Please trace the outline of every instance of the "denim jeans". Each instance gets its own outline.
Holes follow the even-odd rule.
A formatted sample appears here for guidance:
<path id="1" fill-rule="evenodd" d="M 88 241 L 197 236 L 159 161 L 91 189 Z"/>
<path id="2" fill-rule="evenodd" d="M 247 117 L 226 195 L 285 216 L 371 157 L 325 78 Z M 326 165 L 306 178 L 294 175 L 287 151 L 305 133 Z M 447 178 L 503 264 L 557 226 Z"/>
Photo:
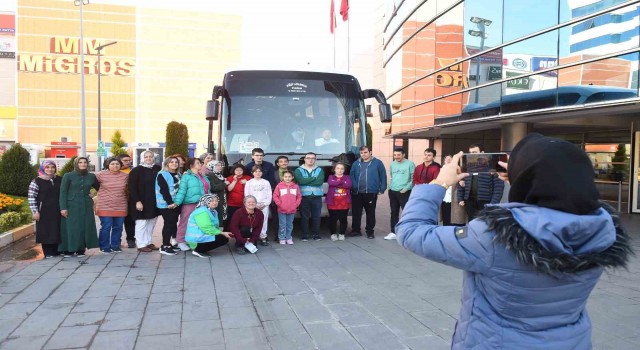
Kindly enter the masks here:
<path id="1" fill-rule="evenodd" d="M 279 225 L 278 238 L 280 240 L 288 240 L 292 238 L 293 222 L 295 214 L 290 214 L 278 213 L 278 221 Z"/>
<path id="2" fill-rule="evenodd" d="M 322 205 L 323 205 L 321 196 L 313 197 L 307 197 L 303 196 L 301 201 L 300 210 L 302 221 L 301 219 L 302 232 L 303 230 L 302 239 L 309 239 L 309 220 L 311 220 L 311 230 L 312 238 L 320 238 L 320 221 Z"/>
<path id="3" fill-rule="evenodd" d="M 116 248 L 120 248 L 121 242 L 121 237 L 123 230 L 124 217 L 112 217 L 100 216 L 101 227 L 99 233 L 99 245 L 101 250 L 108 250 Z"/>

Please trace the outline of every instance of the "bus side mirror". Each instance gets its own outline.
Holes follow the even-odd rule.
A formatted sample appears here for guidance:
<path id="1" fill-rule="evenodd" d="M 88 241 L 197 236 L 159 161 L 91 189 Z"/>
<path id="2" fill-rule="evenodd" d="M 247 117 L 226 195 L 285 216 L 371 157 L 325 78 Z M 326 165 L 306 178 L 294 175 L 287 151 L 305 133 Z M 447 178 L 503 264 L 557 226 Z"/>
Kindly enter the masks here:
<path id="1" fill-rule="evenodd" d="M 206 120 L 213 121 L 218 120 L 219 102 L 218 100 L 209 100 L 210 101 L 207 101 Z"/>
<path id="2" fill-rule="evenodd" d="M 373 116 L 373 114 L 371 110 L 372 109 L 371 105 L 366 105 L 365 108 L 365 115 L 368 119 L 369 118 Z"/>
<path id="3" fill-rule="evenodd" d="M 380 121 L 383 123 L 388 123 L 392 121 L 392 113 L 390 104 L 386 103 L 380 103 L 379 106 Z"/>

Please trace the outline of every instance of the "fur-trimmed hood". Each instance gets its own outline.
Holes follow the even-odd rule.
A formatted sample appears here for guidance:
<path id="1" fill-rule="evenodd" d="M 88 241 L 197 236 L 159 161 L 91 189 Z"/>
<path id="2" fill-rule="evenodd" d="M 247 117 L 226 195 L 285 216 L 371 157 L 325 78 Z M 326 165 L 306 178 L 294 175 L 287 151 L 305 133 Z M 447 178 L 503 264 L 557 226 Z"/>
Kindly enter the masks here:
<path id="1" fill-rule="evenodd" d="M 574 273 L 596 267 L 611 268 L 626 267 L 629 256 L 633 254 L 628 235 L 622 227 L 618 215 L 613 208 L 602 201 L 602 207 L 589 215 L 576 215 L 538 206 L 519 203 L 510 203 L 486 207 L 479 218 L 487 223 L 489 230 L 495 231 L 494 241 L 501 243 L 509 250 L 515 253 L 517 260 L 522 264 L 534 266 L 538 271 L 549 274 L 562 273 Z"/>

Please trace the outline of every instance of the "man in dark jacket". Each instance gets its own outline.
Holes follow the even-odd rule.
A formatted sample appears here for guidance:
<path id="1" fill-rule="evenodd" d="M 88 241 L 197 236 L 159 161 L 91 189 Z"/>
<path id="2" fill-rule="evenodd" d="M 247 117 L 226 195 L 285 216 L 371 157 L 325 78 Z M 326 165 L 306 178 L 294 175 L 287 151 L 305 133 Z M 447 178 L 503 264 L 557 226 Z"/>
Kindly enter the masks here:
<path id="1" fill-rule="evenodd" d="M 372 156 L 370 149 L 366 145 L 359 148 L 361 158 L 355 161 L 351 167 L 350 175 L 353 185 L 351 190 L 352 194 L 352 230 L 349 236 L 361 236 L 361 217 L 364 208 L 366 215 L 366 228 L 367 238 L 374 239 L 374 228 L 376 223 L 375 212 L 378 195 L 384 194 L 387 188 L 387 178 L 385 166 L 380 160 Z"/>
<path id="2" fill-rule="evenodd" d="M 438 175 L 440 171 L 441 165 L 433 160 L 437 154 L 436 150 L 432 148 L 427 148 L 424 152 L 424 162 L 416 167 L 413 176 L 413 185 L 428 184 L 435 179 Z"/>
<path id="3" fill-rule="evenodd" d="M 264 161 L 264 150 L 261 148 L 254 148 L 252 151 L 252 161 L 245 166 L 246 174 L 252 174 L 252 169 L 254 165 L 260 165 L 262 169 L 264 179 L 268 180 L 270 184 L 272 189 L 278 184 L 275 180 L 275 170 L 274 165 L 269 162 Z"/>
<path id="4" fill-rule="evenodd" d="M 469 221 L 473 220 L 479 211 L 483 209 L 486 204 L 498 204 L 501 200 L 504 188 L 504 183 L 499 178 L 497 174 L 483 173 L 473 173 L 461 181 L 460 184 L 463 188 L 458 189 L 457 194 L 459 205 L 464 207 Z M 484 147 L 480 144 L 472 144 L 469 148 L 469 153 L 484 153 Z"/>

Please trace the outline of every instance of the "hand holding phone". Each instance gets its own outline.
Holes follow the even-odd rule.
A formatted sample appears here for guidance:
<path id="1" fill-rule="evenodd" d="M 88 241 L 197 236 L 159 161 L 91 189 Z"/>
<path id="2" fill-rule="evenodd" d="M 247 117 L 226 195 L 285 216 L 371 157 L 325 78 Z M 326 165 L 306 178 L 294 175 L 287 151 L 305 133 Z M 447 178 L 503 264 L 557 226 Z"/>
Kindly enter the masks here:
<path id="1" fill-rule="evenodd" d="M 505 168 L 498 163 L 502 162 L 506 163 L 508 159 L 507 153 L 501 152 L 499 153 L 464 153 L 460 159 L 460 167 L 462 172 L 471 173 L 495 173 L 506 172 Z"/>

